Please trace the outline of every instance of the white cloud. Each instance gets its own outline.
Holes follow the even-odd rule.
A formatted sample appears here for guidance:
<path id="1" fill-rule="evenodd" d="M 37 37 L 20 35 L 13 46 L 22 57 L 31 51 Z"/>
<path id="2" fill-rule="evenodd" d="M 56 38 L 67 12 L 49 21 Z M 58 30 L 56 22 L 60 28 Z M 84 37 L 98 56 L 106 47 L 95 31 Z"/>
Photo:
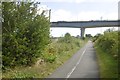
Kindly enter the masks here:
<path id="1" fill-rule="evenodd" d="M 104 13 L 102 13 L 95 11 L 82 11 L 84 12 L 79 12 L 78 16 L 79 20 L 85 21 L 88 20 L 100 20 L 100 19 L 103 14 Z"/>
<path id="2" fill-rule="evenodd" d="M 105 20 L 117 20 L 118 18 L 118 14 L 116 12 L 108 13 L 101 12 L 95 11 L 86 11 L 82 12 L 79 12 L 78 16 L 79 18 L 79 20 L 85 20 L 83 21 L 88 20 L 102 20 L 100 19 Z"/>
<path id="3" fill-rule="evenodd" d="M 50 29 L 51 31 L 51 35 L 55 37 L 62 36 L 66 35 L 65 34 L 65 33 L 69 33 L 73 36 L 80 35 L 80 29 L 78 28 L 52 28 Z"/>
<path id="4" fill-rule="evenodd" d="M 60 10 L 54 11 L 52 12 L 51 17 L 51 21 L 69 21 L 73 20 L 73 16 L 75 16 L 69 11 L 67 11 L 63 9 L 58 9 Z"/>
<path id="5" fill-rule="evenodd" d="M 113 2 L 118 2 L 120 0 L 88 0 L 90 1 L 86 0 L 86 2 L 100 2 L 105 3 L 103 2 L 107 3 L 106 2 L 108 3 Z"/>
<path id="6" fill-rule="evenodd" d="M 110 13 L 106 15 L 106 19 L 111 20 L 117 20 L 118 18 L 118 13 L 112 12 L 114 13 Z"/>
<path id="7" fill-rule="evenodd" d="M 81 3 L 86 1 L 88 0 L 73 0 L 74 3 Z"/>
<path id="8" fill-rule="evenodd" d="M 49 12 L 50 8 L 46 5 L 40 5 L 38 8 L 38 14 L 41 14 L 44 10 L 46 12 L 46 16 L 49 16 Z"/>
<path id="9" fill-rule="evenodd" d="M 45 2 L 63 2 L 76 3 L 89 2 L 102 2 L 103 4 L 103 2 L 107 3 L 114 2 L 118 2 L 120 0 L 36 0 L 34 1 Z"/>
<path id="10" fill-rule="evenodd" d="M 39 8 L 46 9 L 48 9 L 48 6 L 46 5 L 40 5 Z"/>
<path id="11" fill-rule="evenodd" d="M 83 2 L 88 0 L 36 0 L 34 1 L 46 2 L 67 2 L 74 3 L 78 3 Z"/>
<path id="12" fill-rule="evenodd" d="M 60 10 L 53 11 L 51 14 L 51 21 L 82 21 L 97 20 L 102 20 L 100 19 L 105 20 L 117 20 L 118 18 L 118 14 L 114 12 L 112 13 L 107 13 L 96 11 L 82 11 L 77 14 L 75 14 L 69 11 L 62 9 L 58 9 Z"/>

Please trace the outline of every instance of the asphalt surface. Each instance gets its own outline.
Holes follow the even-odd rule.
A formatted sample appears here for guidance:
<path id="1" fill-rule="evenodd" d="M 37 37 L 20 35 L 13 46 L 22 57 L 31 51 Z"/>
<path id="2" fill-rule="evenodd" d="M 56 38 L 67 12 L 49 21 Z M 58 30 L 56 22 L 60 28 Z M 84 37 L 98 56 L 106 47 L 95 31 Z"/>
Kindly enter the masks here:
<path id="1" fill-rule="evenodd" d="M 76 53 L 67 61 L 61 66 L 52 73 L 48 78 L 99 78 L 99 68 L 97 60 L 95 51 L 93 47 L 93 43 L 90 41 L 88 41 L 88 43 Z"/>

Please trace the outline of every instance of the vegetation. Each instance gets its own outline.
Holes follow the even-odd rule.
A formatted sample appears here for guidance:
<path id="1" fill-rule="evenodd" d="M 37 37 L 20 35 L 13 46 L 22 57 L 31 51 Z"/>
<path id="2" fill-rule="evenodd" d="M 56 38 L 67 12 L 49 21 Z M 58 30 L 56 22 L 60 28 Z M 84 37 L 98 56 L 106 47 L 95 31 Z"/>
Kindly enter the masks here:
<path id="1" fill-rule="evenodd" d="M 0 78 L 2 78 L 2 36 L 0 32 Z"/>
<path id="2" fill-rule="evenodd" d="M 78 39 L 80 38 L 70 37 L 72 36 L 68 33 L 65 33 L 67 34 L 63 37 L 51 41 L 53 42 L 46 46 L 46 47 L 42 53 L 42 56 L 40 57 L 39 58 L 35 65 L 34 65 L 30 67 L 18 67 L 13 70 L 13 68 L 11 71 L 4 73 L 3 74 L 3 78 L 44 78 L 51 74 L 53 71 L 61 65 L 67 60 L 78 50 L 87 42 L 87 40 L 85 41 Z M 65 41 L 67 40 L 69 39 L 69 41 Z"/>
<path id="3" fill-rule="evenodd" d="M 99 63 L 99 65 L 100 69 L 99 67 L 100 71 L 100 78 L 118 78 L 118 63 L 111 55 L 106 53 L 102 51 L 100 47 L 96 47 L 97 55 L 98 61 Z"/>
<path id="4" fill-rule="evenodd" d="M 38 14 L 37 9 L 38 11 L 38 4 L 40 3 L 28 2 L 2 2 L 2 8 L 1 6 L 2 12 L 2 16 L 3 20 L 2 25 L 2 36 L 0 34 L 0 36 L 2 39 L 2 44 L 0 43 L 2 46 L 2 56 L 1 56 L 0 57 L 2 57 L 2 70 L 3 70 L 2 77 L 5 78 L 40 78 L 45 77 L 47 76 L 59 66 L 65 62 L 68 59 L 83 45 L 84 45 L 85 41 L 73 37 L 68 33 L 63 37 L 59 38 L 56 40 L 50 40 L 49 35 L 50 25 L 49 20 L 44 14 L 44 12 Z"/>
<path id="5" fill-rule="evenodd" d="M 14 68 L 16 66 L 29 66 L 33 64 L 37 61 L 37 58 L 41 56 L 42 52 L 45 47 L 49 42 L 49 30 L 50 28 L 49 23 L 50 25 L 48 18 L 46 17 L 45 16 L 43 12 L 40 14 L 37 13 L 38 8 L 37 5 L 38 5 L 37 3 L 29 2 L 2 2 L 2 16 L 4 20 L 4 21 L 2 24 L 2 59 L 3 67 L 2 65 L 3 70 L 6 70 L 10 68 Z"/>
<path id="6" fill-rule="evenodd" d="M 116 32 L 104 32 L 104 35 L 101 35 L 98 39 L 96 43 L 98 45 L 99 45 L 100 48 L 105 52 L 111 54 L 116 60 L 118 57 L 118 42 L 119 44 L 118 37 L 118 31 L 114 31 Z"/>
<path id="7" fill-rule="evenodd" d="M 91 34 L 86 34 L 85 36 L 89 38 L 93 37 L 92 36 Z"/>
<path id="8" fill-rule="evenodd" d="M 0 78 L 2 78 L 2 36 L 0 32 Z"/>
<path id="9" fill-rule="evenodd" d="M 114 31 L 108 30 L 104 32 L 104 35 L 102 35 L 98 34 L 94 39 L 93 41 L 95 41 L 95 47 L 97 52 L 98 60 L 100 68 L 100 77 L 103 78 L 118 78 L 118 54 L 119 56 L 118 50 L 120 50 L 120 48 L 117 46 L 119 45 L 118 34 L 120 32 L 116 31 Z"/>

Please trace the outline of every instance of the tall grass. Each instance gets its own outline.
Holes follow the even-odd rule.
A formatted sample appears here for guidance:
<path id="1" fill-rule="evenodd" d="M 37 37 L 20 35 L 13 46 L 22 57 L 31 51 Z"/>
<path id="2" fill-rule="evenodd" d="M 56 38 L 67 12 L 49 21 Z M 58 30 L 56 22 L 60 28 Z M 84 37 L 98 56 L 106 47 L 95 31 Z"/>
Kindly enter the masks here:
<path id="1" fill-rule="evenodd" d="M 97 55 L 98 60 L 100 69 L 100 78 L 118 78 L 118 61 L 113 58 L 111 54 L 108 54 L 103 51 L 102 51 L 100 47 L 96 47 Z"/>
<path id="2" fill-rule="evenodd" d="M 27 67 L 19 66 L 15 68 L 10 70 L 7 72 L 3 73 L 3 78 L 44 78 L 51 74 L 53 71 L 61 65 L 64 64 L 65 61 L 67 60 L 78 50 L 85 44 L 87 40 L 82 40 L 72 37 L 72 41 L 71 43 L 67 43 L 63 41 L 60 40 L 63 38 L 61 38 L 56 41 L 57 40 L 53 40 L 53 42 L 46 46 L 46 47 L 42 53 L 42 56 L 38 58 L 38 62 L 36 62 L 36 64 L 29 67 Z"/>

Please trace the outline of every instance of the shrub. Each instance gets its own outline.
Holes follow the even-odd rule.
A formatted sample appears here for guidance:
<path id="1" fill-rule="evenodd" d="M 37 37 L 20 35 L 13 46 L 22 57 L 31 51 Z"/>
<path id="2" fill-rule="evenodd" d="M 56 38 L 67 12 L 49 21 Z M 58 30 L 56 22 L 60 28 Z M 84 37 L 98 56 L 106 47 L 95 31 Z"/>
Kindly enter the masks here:
<path id="1" fill-rule="evenodd" d="M 55 61 L 57 57 L 56 54 L 57 56 L 57 52 L 56 45 L 52 44 L 50 44 L 47 46 L 46 47 L 44 50 L 42 58 L 45 60 L 43 61 L 50 62 L 51 63 Z"/>
<path id="2" fill-rule="evenodd" d="M 104 52 L 112 54 L 114 57 L 115 55 L 117 59 L 119 47 L 118 46 L 119 42 L 118 44 L 119 40 L 118 42 L 118 31 L 113 31 L 111 32 L 105 32 L 104 35 L 100 36 L 97 40 L 96 44 L 99 45 Z"/>
<path id="3" fill-rule="evenodd" d="M 24 65 L 26 66 L 34 64 L 39 56 L 41 56 L 41 54 L 42 50 L 46 47 L 44 46 L 49 43 L 49 21 L 47 17 L 45 17 L 44 13 L 38 14 L 37 13 L 37 5 L 39 5 L 35 3 L 23 2 L 2 2 L 2 16 L 4 20 L 4 22 L 2 24 L 3 29 L 2 32 L 3 32 L 2 37 L 2 53 L 3 69 L 5 69 L 7 67 L 14 67 L 20 65 Z"/>

